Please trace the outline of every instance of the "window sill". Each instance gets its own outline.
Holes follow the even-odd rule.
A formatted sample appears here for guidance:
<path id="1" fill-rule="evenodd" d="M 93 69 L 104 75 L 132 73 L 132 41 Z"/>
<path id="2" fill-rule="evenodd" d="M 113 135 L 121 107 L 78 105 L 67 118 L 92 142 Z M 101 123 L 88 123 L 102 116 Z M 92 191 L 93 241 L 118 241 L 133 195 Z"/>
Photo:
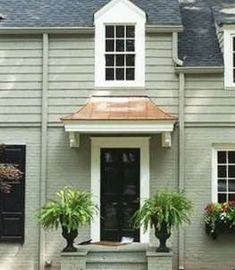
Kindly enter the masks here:
<path id="1" fill-rule="evenodd" d="M 122 88 L 126 88 L 130 89 L 131 88 L 136 88 L 134 89 L 138 88 L 143 89 L 145 87 L 145 83 L 143 81 L 143 83 L 138 82 L 126 81 L 119 82 L 115 81 L 112 81 L 108 82 L 100 83 L 95 84 L 95 87 L 98 88 L 103 88 L 101 89 L 110 88 L 118 88 L 118 89 Z"/>

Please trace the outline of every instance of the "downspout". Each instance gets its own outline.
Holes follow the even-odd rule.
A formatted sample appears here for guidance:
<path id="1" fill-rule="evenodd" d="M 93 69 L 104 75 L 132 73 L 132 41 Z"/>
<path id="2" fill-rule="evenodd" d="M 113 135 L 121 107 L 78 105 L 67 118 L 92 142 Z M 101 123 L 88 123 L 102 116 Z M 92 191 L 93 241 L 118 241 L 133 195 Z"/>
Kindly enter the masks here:
<path id="1" fill-rule="evenodd" d="M 41 159 L 40 182 L 40 207 L 43 206 L 46 201 L 47 171 L 47 147 L 48 137 L 47 139 L 48 133 L 47 127 L 48 117 L 48 46 L 48 34 L 44 32 L 43 37 L 43 46 L 42 81 L 41 115 Z M 45 233 L 40 225 L 39 232 L 39 269 L 44 270 L 45 260 Z"/>
<path id="2" fill-rule="evenodd" d="M 182 72 L 180 72 L 179 77 L 179 169 L 178 182 L 178 186 L 181 191 L 185 189 L 185 185 L 184 181 L 185 177 L 185 124 L 185 118 L 184 114 L 185 114 L 184 110 L 185 106 L 185 74 Z M 184 229 L 180 229 L 179 232 L 179 239 L 178 237 L 179 245 L 179 269 L 182 270 L 184 269 L 185 253 L 185 244 L 184 246 L 185 236 Z"/>
<path id="3" fill-rule="evenodd" d="M 185 186 L 184 182 L 185 174 L 184 176 L 185 169 L 184 165 L 185 159 L 184 154 L 185 156 L 185 121 L 184 117 L 185 99 L 184 101 L 185 96 L 184 92 L 185 86 L 185 76 L 183 72 L 180 72 L 179 77 L 179 159 L 178 182 L 178 186 L 179 190 L 184 190 Z M 185 239 L 185 234 L 183 229 L 179 229 L 178 242 L 179 256 L 178 261 L 179 269 L 182 270 L 184 269 L 185 253 L 185 247 L 184 243 Z M 183 61 L 178 58 L 178 33 L 174 32 L 172 35 L 172 52 L 173 60 L 176 66 L 181 66 L 183 65 Z"/>

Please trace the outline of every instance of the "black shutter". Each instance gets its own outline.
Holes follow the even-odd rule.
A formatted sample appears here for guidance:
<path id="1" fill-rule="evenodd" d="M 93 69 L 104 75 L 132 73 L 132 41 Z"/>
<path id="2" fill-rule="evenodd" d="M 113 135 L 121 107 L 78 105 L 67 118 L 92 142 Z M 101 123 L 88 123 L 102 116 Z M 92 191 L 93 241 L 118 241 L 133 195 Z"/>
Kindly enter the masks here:
<path id="1" fill-rule="evenodd" d="M 0 242 L 13 242 L 24 243 L 24 226 L 25 204 L 25 146 L 21 145 L 7 145 L 4 155 L 4 163 L 16 164 L 21 171 L 23 172 L 23 176 L 19 182 L 13 184 L 11 192 L 8 194 L 0 192 Z"/>

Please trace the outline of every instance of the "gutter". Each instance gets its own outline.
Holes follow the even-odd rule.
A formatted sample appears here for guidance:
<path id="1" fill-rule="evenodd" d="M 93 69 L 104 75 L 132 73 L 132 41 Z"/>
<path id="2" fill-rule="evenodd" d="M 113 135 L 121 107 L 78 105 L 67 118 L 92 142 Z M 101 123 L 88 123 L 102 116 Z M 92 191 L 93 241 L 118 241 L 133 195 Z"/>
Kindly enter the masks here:
<path id="1" fill-rule="evenodd" d="M 204 73 L 216 74 L 223 73 L 224 71 L 224 67 L 222 66 L 202 66 L 198 67 L 175 67 L 176 73 L 182 73 L 182 72 L 186 74 L 206 74 Z"/>
<path id="2" fill-rule="evenodd" d="M 89 27 L 4 27 L 0 28 L 0 34 L 20 34 L 18 33 L 25 34 L 30 34 L 28 33 L 35 34 L 41 34 L 46 33 L 51 34 L 62 33 L 67 34 L 71 33 L 88 34 L 93 34 L 95 33 L 95 29 L 94 25 Z M 173 32 L 182 32 L 183 30 L 183 26 L 181 25 L 151 25 L 146 25 L 146 32 L 149 33 L 153 33 L 162 32 L 166 33 Z"/>
<path id="3" fill-rule="evenodd" d="M 40 163 L 41 161 L 40 180 L 40 198 L 39 207 L 41 207 L 45 204 L 47 195 L 46 193 L 47 191 L 47 155 L 48 133 L 47 125 L 48 119 L 48 63 L 49 47 L 48 34 L 44 32 L 43 37 L 43 57 L 42 80 L 42 93 L 41 122 L 41 158 Z M 40 225 L 39 232 L 39 269 L 44 270 L 45 258 L 45 232 Z"/>
<path id="4" fill-rule="evenodd" d="M 0 34 L 45 34 L 51 34 L 62 33 L 67 34 L 72 33 L 87 34 L 91 34 L 95 32 L 95 28 L 93 27 L 5 27 L 1 28 L 0 29 Z"/>
<path id="5" fill-rule="evenodd" d="M 147 33 L 162 32 L 167 33 L 172 32 L 170 33 L 174 32 L 176 33 L 184 31 L 183 30 L 183 26 L 181 25 L 174 25 L 176 26 L 168 25 L 146 25 L 146 31 Z"/>

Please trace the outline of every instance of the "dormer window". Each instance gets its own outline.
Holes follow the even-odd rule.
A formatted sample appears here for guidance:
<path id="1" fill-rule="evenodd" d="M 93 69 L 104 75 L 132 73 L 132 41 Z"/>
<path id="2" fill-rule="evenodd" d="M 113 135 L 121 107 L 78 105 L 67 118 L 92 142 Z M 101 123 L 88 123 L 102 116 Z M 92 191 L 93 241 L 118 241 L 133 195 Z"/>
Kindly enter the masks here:
<path id="1" fill-rule="evenodd" d="M 105 30 L 105 81 L 134 81 L 135 79 L 135 25 L 106 25 Z"/>
<path id="2" fill-rule="evenodd" d="M 95 14 L 95 86 L 99 88 L 114 87 L 114 88 L 141 87 L 145 87 L 145 31 L 146 15 L 144 11 L 128 0 L 112 0 Z"/>

